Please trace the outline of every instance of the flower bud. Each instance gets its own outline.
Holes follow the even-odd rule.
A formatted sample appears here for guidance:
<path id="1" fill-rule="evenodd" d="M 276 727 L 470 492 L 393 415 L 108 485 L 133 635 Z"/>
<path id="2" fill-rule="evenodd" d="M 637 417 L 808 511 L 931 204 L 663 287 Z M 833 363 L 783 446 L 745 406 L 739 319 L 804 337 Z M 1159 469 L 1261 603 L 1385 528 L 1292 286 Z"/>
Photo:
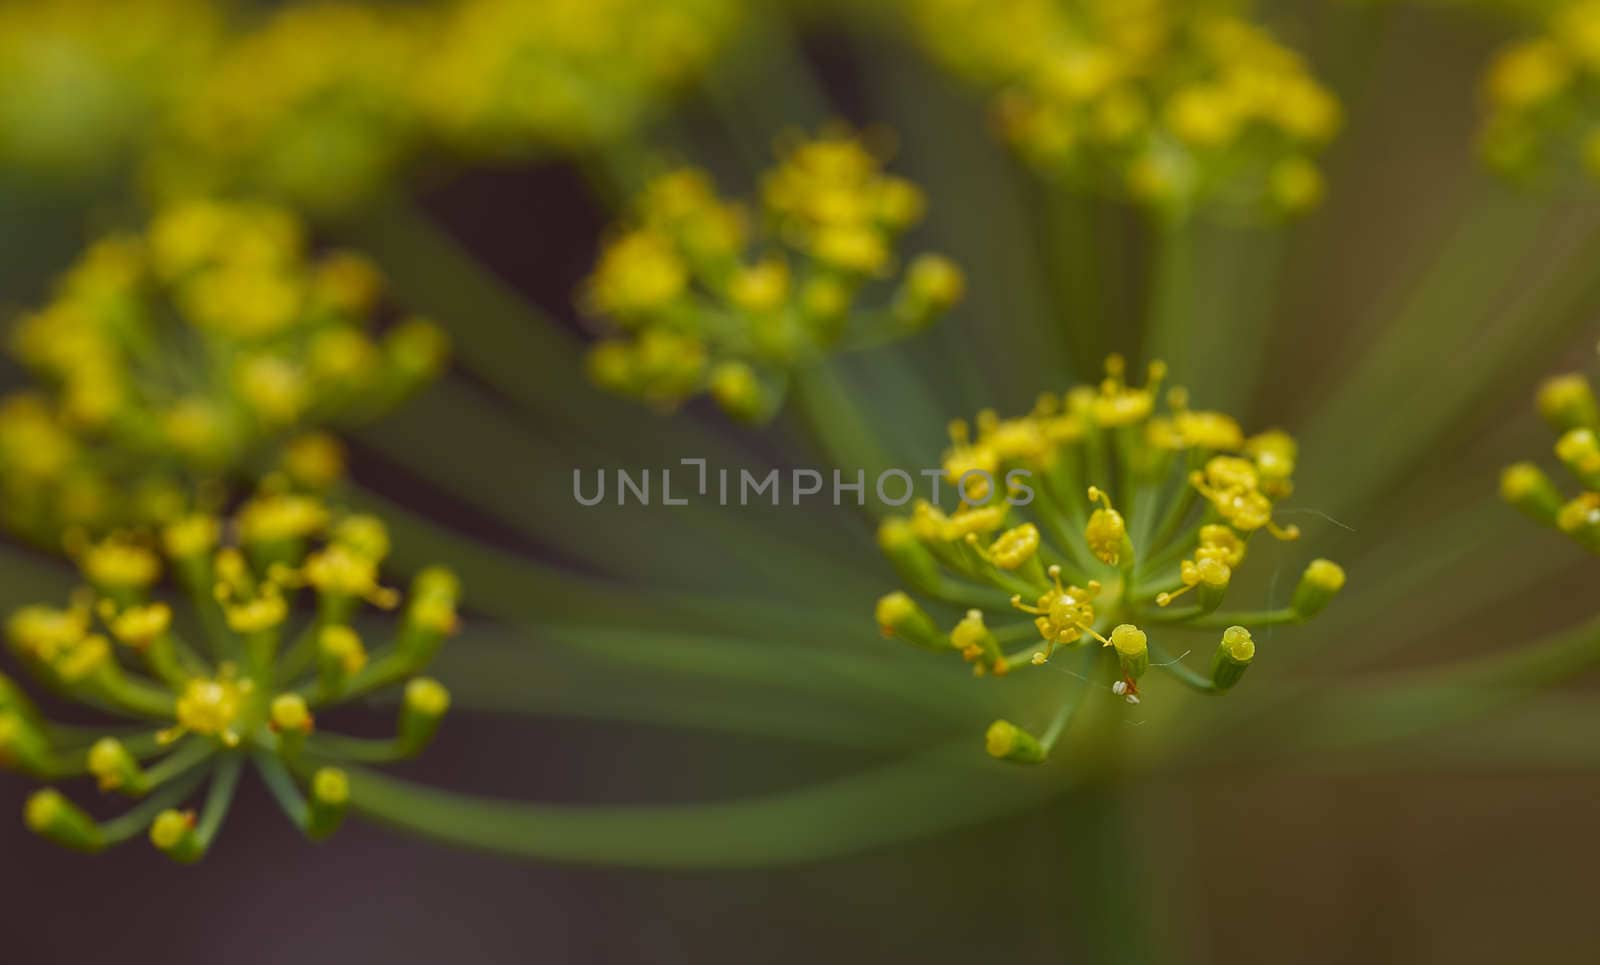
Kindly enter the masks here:
<path id="1" fill-rule="evenodd" d="M 1203 558 L 1198 561 L 1195 567 L 1199 580 L 1197 584 L 1199 605 L 1202 613 L 1210 613 L 1216 610 L 1222 603 L 1227 589 L 1231 581 L 1232 569 L 1225 563 L 1217 559 Z"/>
<path id="2" fill-rule="evenodd" d="M 459 595 L 459 582 L 453 574 L 443 568 L 431 567 L 419 573 L 413 583 L 410 597 L 396 644 L 399 653 L 417 667 L 425 666 L 431 660 L 446 637 L 455 632 L 458 622 L 456 607 Z"/>
<path id="3" fill-rule="evenodd" d="M 1500 490 L 1503 499 L 1537 522 L 1553 526 L 1562 504 L 1562 497 L 1546 474 L 1537 466 L 1529 462 L 1520 462 L 1508 467 L 1502 472 Z"/>
<path id="4" fill-rule="evenodd" d="M 281 753 L 288 758 L 297 757 L 304 744 L 305 739 L 314 729 L 314 718 L 304 698 L 296 693 L 283 693 L 274 698 L 269 708 L 269 722 L 272 730 L 279 735 Z"/>
<path id="5" fill-rule="evenodd" d="M 1590 384 L 1581 374 L 1571 373 L 1548 378 L 1538 391 L 1537 404 L 1542 415 L 1553 428 L 1563 432 L 1576 428 L 1600 429 L 1600 411 Z"/>
<path id="6" fill-rule="evenodd" d="M 919 330 L 960 302 L 965 292 L 965 278 L 960 268 L 950 259 L 937 254 L 925 254 L 916 258 L 910 265 L 894 302 L 893 311 L 896 321 L 907 330 Z"/>
<path id="7" fill-rule="evenodd" d="M 986 733 L 986 749 L 991 756 L 997 759 L 1029 764 L 1040 763 L 1046 758 L 1046 751 L 1036 738 L 1004 719 L 993 721 Z"/>
<path id="8" fill-rule="evenodd" d="M 1004 661 L 998 640 L 986 625 L 982 612 L 977 609 L 968 610 L 964 617 L 951 632 L 949 639 L 950 645 L 961 651 L 966 659 L 981 666 L 996 667 Z"/>
<path id="9" fill-rule="evenodd" d="M 336 697 L 344 692 L 351 678 L 366 666 L 368 657 L 359 635 L 350 627 L 342 624 L 324 627 L 319 634 L 318 651 L 319 682 L 323 693 L 329 697 Z"/>
<path id="10" fill-rule="evenodd" d="M 441 684 L 430 678 L 419 677 L 410 681 L 405 689 L 397 730 L 397 744 L 404 756 L 418 755 L 433 739 L 450 704 L 450 694 Z"/>
<path id="11" fill-rule="evenodd" d="M 324 767 L 315 772 L 311 780 L 308 798 L 309 811 L 306 829 L 307 836 L 315 841 L 321 841 L 332 835 L 341 825 L 348 807 L 349 795 L 349 776 L 340 768 Z"/>
<path id="12" fill-rule="evenodd" d="M 87 759 L 87 766 L 90 773 L 95 776 L 102 792 L 118 791 L 131 796 L 141 796 L 148 791 L 149 786 L 147 777 L 137 761 L 120 741 L 107 737 L 98 741 L 92 746 Z"/>
<path id="13" fill-rule="evenodd" d="M 878 541 L 880 548 L 904 581 L 913 588 L 931 593 L 938 587 L 941 581 L 938 562 L 917 536 L 912 524 L 904 518 L 891 516 L 883 520 L 878 529 Z"/>
<path id="14" fill-rule="evenodd" d="M 1109 638 L 1111 644 L 1117 652 L 1122 672 L 1127 679 L 1137 680 L 1145 674 L 1149 667 L 1149 660 L 1147 635 L 1136 626 L 1129 624 L 1123 624 L 1114 628 Z"/>
<path id="15" fill-rule="evenodd" d="M 1255 653 L 1255 646 L 1249 631 L 1241 626 L 1231 626 L 1224 631 L 1212 663 L 1212 679 L 1214 689 L 1218 692 L 1226 692 L 1240 680 L 1252 661 Z"/>
<path id="16" fill-rule="evenodd" d="M 875 615 L 882 634 L 886 637 L 898 637 L 924 649 L 941 650 L 948 648 L 949 642 L 939 630 L 929 615 L 905 593 L 897 591 L 881 597 L 876 606 Z"/>
<path id="17" fill-rule="evenodd" d="M 193 811 L 180 811 L 169 809 L 160 813 L 151 825 L 149 837 L 154 846 L 177 862 L 187 864 L 196 862 L 203 856 L 204 850 L 196 833 L 196 817 Z"/>
<path id="18" fill-rule="evenodd" d="M 1339 565 L 1325 559 L 1316 559 L 1309 564 L 1303 574 L 1292 601 L 1292 607 L 1301 619 L 1307 619 L 1315 615 L 1327 606 L 1343 587 L 1345 580 L 1345 573 Z"/>
<path id="19" fill-rule="evenodd" d="M 394 328 L 385 339 L 385 349 L 390 363 L 403 383 L 408 385 L 429 381 L 436 377 L 448 360 L 449 350 L 448 339 L 441 328 L 429 320 L 411 317 Z"/>
<path id="20" fill-rule="evenodd" d="M 1557 442 L 1555 449 L 1557 455 L 1572 473 L 1588 487 L 1600 488 L 1600 439 L 1594 430 L 1587 428 L 1575 428 L 1564 433 Z"/>
<path id="21" fill-rule="evenodd" d="M 762 422 L 771 414 L 772 402 L 755 372 L 750 366 L 742 362 L 732 361 L 719 364 L 711 371 L 708 380 L 708 387 L 711 394 L 720 407 L 730 415 L 745 422 L 756 423 Z"/>
<path id="22" fill-rule="evenodd" d="M 26 803 L 24 818 L 29 829 L 62 847 L 88 853 L 98 852 L 104 848 L 105 842 L 98 826 L 92 818 L 53 788 L 45 788 L 32 795 Z"/>

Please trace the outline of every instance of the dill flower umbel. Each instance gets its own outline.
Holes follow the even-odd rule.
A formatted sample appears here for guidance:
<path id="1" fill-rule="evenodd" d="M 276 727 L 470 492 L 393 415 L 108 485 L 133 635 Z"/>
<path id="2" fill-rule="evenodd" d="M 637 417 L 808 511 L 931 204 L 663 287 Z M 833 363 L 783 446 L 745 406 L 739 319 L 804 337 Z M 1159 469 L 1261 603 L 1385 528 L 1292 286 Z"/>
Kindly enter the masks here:
<path id="1" fill-rule="evenodd" d="M 1508 45 L 1497 54 L 1488 71 L 1483 88 L 1488 111 L 1482 133 L 1483 151 L 1491 164 L 1511 174 L 1528 174 L 1540 169 L 1559 171 L 1583 170 L 1591 177 L 1600 177 L 1600 3 L 1595 0 L 1565 0 L 1550 6 L 1537 33 Z"/>
<path id="2" fill-rule="evenodd" d="M 433 135 L 466 154 L 521 156 L 551 149 L 580 150 L 627 135 L 668 96 L 693 78 L 727 39 L 739 20 L 742 6 L 729 0 L 690 0 L 667 4 L 645 0 L 546 0 L 537 4 L 508 0 L 458 0 L 444 9 L 439 41 L 430 47 L 416 91 L 425 121 Z"/>
<path id="3" fill-rule="evenodd" d="M 1200 692 L 1218 694 L 1235 685 L 1256 654 L 1251 630 L 1303 621 L 1319 613 L 1342 588 L 1346 576 L 1338 565 L 1319 558 L 1308 563 L 1289 605 L 1251 612 L 1223 609 L 1233 581 L 1262 532 L 1280 540 L 1297 540 L 1299 529 L 1280 521 L 1280 502 L 1292 493 L 1296 442 L 1280 429 L 1247 436 L 1236 421 L 1223 413 L 1191 409 L 1183 389 L 1160 392 L 1166 366 L 1153 362 L 1143 387 L 1125 382 L 1124 362 L 1113 355 L 1101 385 L 1041 396 L 1033 411 L 1017 419 L 981 412 L 974 426 L 954 422 L 943 470 L 960 503 L 949 514 L 933 502 L 919 501 L 909 517 L 890 517 L 881 524 L 878 542 L 911 591 L 960 616 L 952 622 L 938 620 L 904 591 L 882 597 L 875 616 L 884 633 L 932 651 L 959 654 L 983 677 L 1049 663 L 1062 649 L 1104 651 L 1114 664 L 1112 690 L 1132 703 L 1140 700 L 1140 681 L 1155 662 Z M 1006 720 L 990 729 L 987 746 L 994 756 L 1031 763 L 1043 759 L 1065 724 L 1062 716 L 1037 738 Z M 1189 669 L 1159 650 L 1162 633 L 1180 628 L 1221 631 L 1209 678 Z"/>
<path id="4" fill-rule="evenodd" d="M 1591 552 L 1600 554 L 1600 412 L 1591 383 L 1581 374 L 1571 373 L 1548 378 L 1539 390 L 1537 402 L 1541 414 L 1559 436 L 1554 448 L 1555 454 L 1580 486 L 1580 493 L 1566 500 L 1546 473 L 1533 462 L 1520 462 L 1506 468 L 1501 476 L 1501 493 L 1504 499 L 1543 525 L 1553 526 Z"/>
<path id="5" fill-rule="evenodd" d="M 186 508 L 197 482 L 282 469 L 306 489 L 322 489 L 342 473 L 338 443 L 309 430 L 371 418 L 435 375 L 443 361 L 444 337 L 430 322 L 405 319 L 379 335 L 372 324 L 381 317 L 383 278 L 369 260 L 350 251 L 310 252 L 298 220 L 275 206 L 207 201 L 178 204 L 160 211 L 142 235 L 113 235 L 93 244 L 61 279 L 49 304 L 20 318 L 10 342 L 12 353 L 37 376 L 39 387 L 0 399 L 0 495 L 7 524 L 49 545 L 71 528 L 102 532 L 113 526 L 164 521 Z"/>
<path id="6" fill-rule="evenodd" d="M 47 721 L 18 686 L 0 676 L 0 763 L 49 782 L 91 775 L 103 793 L 117 792 L 140 802 L 120 817 L 99 823 L 52 787 L 39 791 L 26 803 L 25 820 L 31 829 L 71 849 L 95 852 L 146 832 L 155 846 L 183 863 L 202 858 L 221 826 L 244 768 L 253 766 L 292 822 L 316 841 L 334 832 L 343 816 L 349 793 L 344 763 L 393 761 L 419 754 L 431 739 L 450 701 L 442 685 L 419 675 L 456 626 L 457 580 L 442 568 L 422 571 L 406 599 L 377 580 L 389 544 L 381 522 L 371 517 L 338 515 L 317 499 L 265 491 L 245 504 L 229 523 L 199 514 L 174 522 L 152 543 L 122 533 L 80 549 L 78 563 L 87 584 L 65 608 L 34 604 L 14 612 L 6 625 L 9 645 L 20 662 L 50 691 L 131 723 L 102 728 L 62 727 Z M 316 718 L 324 708 L 404 683 L 396 737 L 383 741 L 323 734 Z M 398 627 L 385 645 L 367 648 L 362 608 L 401 609 Z M 176 603 L 160 590 L 160 571 L 171 570 L 185 603 Z M 315 612 L 297 622 L 294 603 L 303 590 L 314 599 Z M 199 813 L 185 806 L 207 787 Z"/>
<path id="7" fill-rule="evenodd" d="M 605 388 L 667 408 L 706 391 L 731 415 L 757 422 L 771 416 L 782 400 L 790 370 L 822 359 L 826 353 L 865 347 L 920 330 L 960 299 L 964 283 L 960 269 L 941 255 L 921 255 L 898 273 L 894 253 L 896 238 L 922 218 L 924 199 L 914 184 L 883 171 L 883 159 L 856 135 L 833 131 L 780 145 L 780 162 L 763 177 L 760 227 L 753 229 L 745 207 L 719 198 L 707 173 L 686 167 L 655 178 L 640 193 L 627 220 L 606 245 L 583 291 L 585 307 L 622 334 L 602 340 L 589 355 L 591 375 Z M 856 304 L 865 286 L 898 276 L 897 285 L 885 304 L 863 309 Z"/>
<path id="8" fill-rule="evenodd" d="M 276 6 L 258 22 L 251 23 L 226 46 L 202 84 L 196 84 L 169 119 L 165 138 L 151 158 L 147 175 L 157 195 L 168 198 L 242 191 L 292 202 L 319 212 L 339 211 L 357 204 L 385 188 L 418 141 L 419 120 L 411 98 L 413 79 L 430 33 L 419 28 L 420 10 L 404 6 L 333 2 L 303 2 Z"/>
<path id="9" fill-rule="evenodd" d="M 7 0 L 0 2 L 0 166 L 20 168 L 35 176 L 49 178 L 105 172 L 126 158 L 146 141 L 158 118 L 200 82 L 221 38 L 216 6 L 204 0 L 151 0 L 137 4 L 107 4 L 92 0 L 59 0 L 49 3 Z"/>
<path id="10" fill-rule="evenodd" d="M 1342 116 L 1337 99 L 1312 76 L 1302 59 L 1263 29 L 1213 5 L 1150 0 L 900 0 L 923 46 L 947 69 L 994 94 L 994 111 L 1003 134 L 1031 165 L 1048 176 L 1080 188 L 1131 197 L 1153 208 L 1181 212 L 1202 204 L 1293 213 L 1316 205 L 1324 186 L 1313 158 L 1337 131 Z"/>

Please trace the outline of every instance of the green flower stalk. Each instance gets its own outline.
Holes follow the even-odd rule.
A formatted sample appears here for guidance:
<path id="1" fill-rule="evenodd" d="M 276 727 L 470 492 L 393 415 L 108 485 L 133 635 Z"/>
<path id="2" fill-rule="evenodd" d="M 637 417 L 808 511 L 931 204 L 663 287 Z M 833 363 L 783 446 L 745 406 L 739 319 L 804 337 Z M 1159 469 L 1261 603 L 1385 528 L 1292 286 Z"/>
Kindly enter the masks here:
<path id="1" fill-rule="evenodd" d="M 1244 612 L 1224 608 L 1230 587 L 1257 533 L 1294 541 L 1300 532 L 1275 520 L 1281 501 L 1290 495 L 1297 450 L 1293 439 L 1278 429 L 1247 437 L 1231 416 L 1189 408 L 1186 391 L 1172 388 L 1159 405 L 1165 366 L 1154 362 L 1144 387 L 1127 385 L 1121 357 L 1111 357 L 1103 384 L 1041 397 L 1031 414 L 1007 420 L 987 411 L 978 416 L 976 435 L 964 421 L 951 425 L 952 447 L 944 454 L 944 480 L 953 486 L 961 506 L 948 515 L 933 502 L 919 501 L 910 517 L 890 517 L 880 526 L 880 545 L 914 592 L 946 607 L 967 609 L 948 631 L 906 593 L 893 593 L 880 600 L 876 618 L 884 634 L 930 650 L 959 654 L 981 677 L 1049 663 L 1062 649 L 1103 648 L 1114 660 L 1112 691 L 1130 703 L 1140 702 L 1140 679 L 1158 664 L 1201 693 L 1220 694 L 1235 686 L 1256 655 L 1250 629 L 1302 622 L 1321 612 L 1344 587 L 1344 570 L 1326 559 L 1309 563 L 1289 606 Z M 1209 678 L 1153 653 L 1151 635 L 1182 628 L 1223 630 Z M 1027 763 L 1044 760 L 1066 721 L 1062 716 L 1037 738 L 1002 720 L 989 730 L 988 747 L 994 756 Z"/>
<path id="2" fill-rule="evenodd" d="M 1547 474 L 1533 462 L 1520 462 L 1506 468 L 1501 477 L 1501 497 L 1542 525 L 1554 527 L 1591 552 L 1600 554 L 1600 412 L 1591 383 L 1581 374 L 1571 373 L 1549 378 L 1538 392 L 1538 406 L 1542 415 L 1559 436 L 1553 451 L 1582 490 L 1570 500 L 1565 498 Z"/>
<path id="3" fill-rule="evenodd" d="M 753 230 L 744 206 L 720 199 L 705 172 L 681 169 L 650 181 L 633 204 L 631 215 L 606 245 L 584 291 L 584 307 L 622 334 L 600 341 L 589 357 L 591 374 L 602 387 L 667 409 L 705 391 L 733 416 L 754 422 L 769 419 L 782 402 L 791 372 L 834 353 L 862 348 L 917 332 L 955 304 L 963 294 L 964 278 L 955 264 L 940 255 L 919 255 L 901 273 L 887 302 L 866 309 L 857 304 L 869 284 L 896 278 L 894 242 L 923 216 L 924 198 L 914 184 L 884 172 L 882 159 L 858 137 L 838 130 L 780 145 L 780 163 L 763 177 L 761 218 Z"/>
<path id="4" fill-rule="evenodd" d="M 536 4 L 513 0 L 457 0 L 444 10 L 416 89 L 422 117 L 430 132 L 448 146 L 467 156 L 520 157 L 551 150 L 586 151 L 625 139 L 672 94 L 694 80 L 733 33 L 743 14 L 741 5 L 730 0 L 692 0 L 668 4 L 639 0 L 547 0 Z"/>
<path id="5" fill-rule="evenodd" d="M 66 847 L 94 853 L 146 831 L 155 846 L 181 863 L 199 860 L 216 838 L 243 770 L 252 766 L 291 819 L 311 840 L 323 840 L 339 826 L 350 794 L 342 765 L 391 761 L 416 756 L 431 742 L 450 699 L 439 683 L 421 676 L 443 640 L 457 629 L 458 582 L 444 569 L 424 570 L 406 599 L 377 580 L 389 543 L 382 523 L 373 517 L 335 514 L 317 498 L 265 491 L 245 504 L 230 522 L 198 514 L 166 526 L 158 549 L 128 534 L 83 547 L 77 560 L 87 584 L 65 608 L 30 605 L 11 614 L 6 633 L 15 657 L 54 695 L 136 723 L 103 728 L 61 727 L 46 720 L 18 686 L 0 677 L 0 763 L 46 781 L 92 775 L 102 793 L 117 793 L 139 802 L 123 816 L 100 823 L 50 787 L 29 800 L 24 818 L 32 830 Z M 316 722 L 323 710 L 402 683 L 406 684 L 393 740 L 367 740 L 322 733 Z M 364 606 L 401 612 L 392 642 L 369 653 L 355 627 Z M 170 568 L 188 606 L 169 602 L 158 583 L 163 566 Z M 296 595 L 307 590 L 315 611 L 293 627 Z M 198 813 L 185 805 L 204 786 L 209 787 Z"/>
<path id="6" fill-rule="evenodd" d="M 420 118 L 411 100 L 417 66 L 423 59 L 432 33 L 421 8 L 346 2 L 302 2 L 277 6 L 231 40 L 208 73 L 172 111 L 146 166 L 146 179 L 158 198 L 180 198 L 237 192 L 283 200 L 323 214 L 337 214 L 379 194 L 390 185 L 421 142 Z"/>
<path id="7" fill-rule="evenodd" d="M 382 276 L 367 259 L 350 251 L 311 252 L 295 217 L 273 206 L 205 201 L 163 208 L 141 235 L 113 235 L 94 244 L 60 280 L 51 302 L 21 318 L 11 338 L 11 351 L 36 376 L 40 387 L 0 399 L 0 475 L 6 525 L 43 544 L 58 545 L 63 534 L 77 529 L 100 535 L 120 526 L 163 523 L 190 507 L 207 480 L 253 479 L 279 468 L 305 490 L 323 491 L 341 476 L 340 444 L 317 430 L 371 420 L 437 374 L 445 360 L 445 336 L 428 321 L 403 318 L 379 334 L 374 325 L 384 316 Z"/>
<path id="8" fill-rule="evenodd" d="M 1542 173 L 1582 172 L 1600 178 L 1600 4 L 1591 0 L 1568 0 L 1553 5 L 1545 14 L 1538 32 L 1503 48 L 1491 63 L 1484 86 L 1488 110 L 1481 137 L 1484 155 L 1493 166 L 1509 174 L 1526 177 Z"/>
<path id="9" fill-rule="evenodd" d="M 1283 213 L 1297 213 L 1317 204 L 1323 193 L 1323 179 L 1313 159 L 1341 126 L 1338 100 L 1314 79 L 1302 59 L 1267 32 L 1217 5 L 1157 0 L 901 0 L 901 6 L 924 47 L 946 69 L 992 94 L 999 129 L 1025 160 L 1044 175 L 1079 189 L 1128 197 L 1152 208 L 1180 215 L 1200 205 Z"/>

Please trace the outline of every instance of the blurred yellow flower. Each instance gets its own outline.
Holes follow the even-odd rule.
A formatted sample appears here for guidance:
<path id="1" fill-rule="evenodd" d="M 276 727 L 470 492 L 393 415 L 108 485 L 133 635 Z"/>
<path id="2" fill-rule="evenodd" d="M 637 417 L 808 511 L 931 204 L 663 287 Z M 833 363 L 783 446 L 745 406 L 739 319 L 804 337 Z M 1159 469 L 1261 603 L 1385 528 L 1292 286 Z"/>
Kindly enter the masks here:
<path id="1" fill-rule="evenodd" d="M 221 25 L 215 4 L 200 0 L 150 0 L 136 4 L 110 4 L 89 0 L 6 0 L 0 3 L 0 166 L 18 167 L 35 176 L 57 178 L 113 171 L 145 143 L 160 119 L 179 99 L 199 88 L 220 41 Z"/>
<path id="2" fill-rule="evenodd" d="M 900 0 L 922 46 L 944 67 L 993 94 L 1000 129 L 1017 150 L 1040 172 L 1084 189 L 1130 196 L 1149 206 L 1179 212 L 1207 204 L 1292 213 L 1314 206 L 1322 196 L 1321 177 L 1311 159 L 1337 132 L 1342 121 L 1339 101 L 1313 77 L 1304 61 L 1267 32 L 1234 14 L 1207 5 L 1156 0 Z"/>
<path id="3" fill-rule="evenodd" d="M 162 521 L 187 508 L 200 481 L 282 466 L 291 482 L 317 490 L 334 483 L 343 468 L 336 440 L 305 431 L 378 415 L 438 370 L 444 349 L 435 330 L 431 361 L 418 357 L 421 321 L 410 321 L 380 333 L 382 278 L 370 262 L 351 252 L 315 253 L 309 249 L 298 221 L 285 210 L 257 204 L 192 201 L 161 209 L 142 235 L 118 234 L 94 243 L 62 277 L 50 303 L 21 317 L 11 337 L 12 353 L 36 375 L 45 390 L 15 393 L 0 403 L 0 496 L 8 523 L 49 544 L 74 526 L 101 532 L 111 526 Z"/>
<path id="4" fill-rule="evenodd" d="M 459 0 L 447 6 L 417 78 L 416 94 L 429 127 L 448 144 L 468 154 L 525 155 L 551 149 L 580 150 L 627 135 L 666 98 L 700 72 L 732 32 L 743 11 L 733 0 L 682 0 L 670 4 L 646 0 Z"/>
<path id="5" fill-rule="evenodd" d="M 780 403 L 789 371 L 828 354 L 916 332 L 956 303 L 963 294 L 963 274 L 947 258 L 922 254 L 906 268 L 887 306 L 862 310 L 855 306 L 863 287 L 895 275 L 894 246 L 900 235 L 923 217 L 924 200 L 916 186 L 883 170 L 883 159 L 851 133 L 833 131 L 811 139 L 791 139 L 780 145 L 780 163 L 762 179 L 762 217 L 757 228 L 743 206 L 720 199 L 708 175 L 696 169 L 679 169 L 652 180 L 640 194 L 629 217 L 605 246 L 584 290 L 584 307 L 620 332 L 595 346 L 589 360 L 591 375 L 603 387 L 667 407 L 707 390 L 728 413 L 753 421 L 769 417 Z"/>

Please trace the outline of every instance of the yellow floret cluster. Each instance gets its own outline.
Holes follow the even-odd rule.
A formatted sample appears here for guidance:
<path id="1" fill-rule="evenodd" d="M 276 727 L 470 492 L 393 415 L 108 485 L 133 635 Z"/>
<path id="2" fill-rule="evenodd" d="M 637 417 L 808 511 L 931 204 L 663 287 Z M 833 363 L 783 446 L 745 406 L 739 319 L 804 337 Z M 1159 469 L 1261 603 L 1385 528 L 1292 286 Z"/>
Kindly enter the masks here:
<path id="1" fill-rule="evenodd" d="M 1300 622 L 1320 612 L 1344 586 L 1344 571 L 1325 559 L 1308 564 L 1291 601 L 1269 610 L 1225 612 L 1220 608 L 1256 534 L 1264 531 L 1283 541 L 1298 539 L 1300 530 L 1277 520 L 1292 490 L 1297 444 L 1279 429 L 1247 436 L 1236 421 L 1223 413 L 1192 409 L 1183 389 L 1161 390 L 1165 367 L 1155 362 L 1143 386 L 1127 383 L 1121 358 L 1111 357 L 1103 383 L 1041 396 L 1033 411 L 1016 419 L 981 412 L 974 427 L 957 421 L 943 461 L 944 479 L 959 505 L 949 513 L 931 500 L 918 501 L 909 516 L 890 516 L 879 528 L 880 545 L 911 591 L 960 616 L 948 631 L 905 592 L 889 594 L 878 605 L 877 621 L 884 632 L 930 650 L 960 654 L 979 675 L 998 675 L 1050 661 L 1059 650 L 1093 642 L 1116 653 L 1115 693 L 1137 701 L 1140 680 L 1150 665 L 1151 637 L 1177 628 L 1227 629 L 1211 679 L 1180 671 L 1180 678 L 1209 694 L 1229 689 L 1255 654 L 1248 628 Z M 990 742 L 1023 749 L 1019 760 L 1040 760 L 1049 740 L 1031 744 L 1014 740 L 1015 725 L 1006 722 Z"/>
<path id="2" fill-rule="evenodd" d="M 618 334 L 602 340 L 590 353 L 590 372 L 600 386 L 667 408 L 706 391 L 729 413 L 754 422 L 769 417 L 782 399 L 790 372 L 833 352 L 868 346 L 918 331 L 957 302 L 965 286 L 961 272 L 945 257 L 922 254 L 898 272 L 895 254 L 896 239 L 923 217 L 922 193 L 908 181 L 885 172 L 883 158 L 853 133 L 834 131 L 780 145 L 780 161 L 762 180 L 759 218 L 741 204 L 722 199 L 706 173 L 686 167 L 655 178 L 639 193 L 629 218 L 607 242 L 583 291 L 585 308 Z M 867 308 L 859 304 L 866 290 L 895 282 L 885 302 Z"/>
<path id="3" fill-rule="evenodd" d="M 298 220 L 284 210 L 264 205 L 196 201 L 163 208 L 141 234 L 116 234 L 94 243 L 60 279 L 49 303 L 20 317 L 9 340 L 12 353 L 34 375 L 36 387 L 0 399 L 0 464 L 8 524 L 48 544 L 75 527 L 101 533 L 112 526 L 165 520 L 188 505 L 198 481 L 281 468 L 307 489 L 324 489 L 343 473 L 338 443 L 310 430 L 374 417 L 437 373 L 444 361 L 444 336 L 429 322 L 409 318 L 377 331 L 384 314 L 382 276 L 368 259 L 349 251 L 312 251 Z"/>
<path id="4" fill-rule="evenodd" d="M 1149 0 L 901 0 L 918 37 L 939 63 L 994 94 L 993 108 L 1002 133 L 1031 165 L 1048 176 L 1083 189 L 1127 196 L 1158 209 L 1183 213 L 1200 204 L 1293 213 L 1315 206 L 1323 194 L 1323 179 L 1313 159 L 1341 126 L 1339 101 L 1315 79 L 1304 60 L 1265 30 L 1215 5 Z"/>

